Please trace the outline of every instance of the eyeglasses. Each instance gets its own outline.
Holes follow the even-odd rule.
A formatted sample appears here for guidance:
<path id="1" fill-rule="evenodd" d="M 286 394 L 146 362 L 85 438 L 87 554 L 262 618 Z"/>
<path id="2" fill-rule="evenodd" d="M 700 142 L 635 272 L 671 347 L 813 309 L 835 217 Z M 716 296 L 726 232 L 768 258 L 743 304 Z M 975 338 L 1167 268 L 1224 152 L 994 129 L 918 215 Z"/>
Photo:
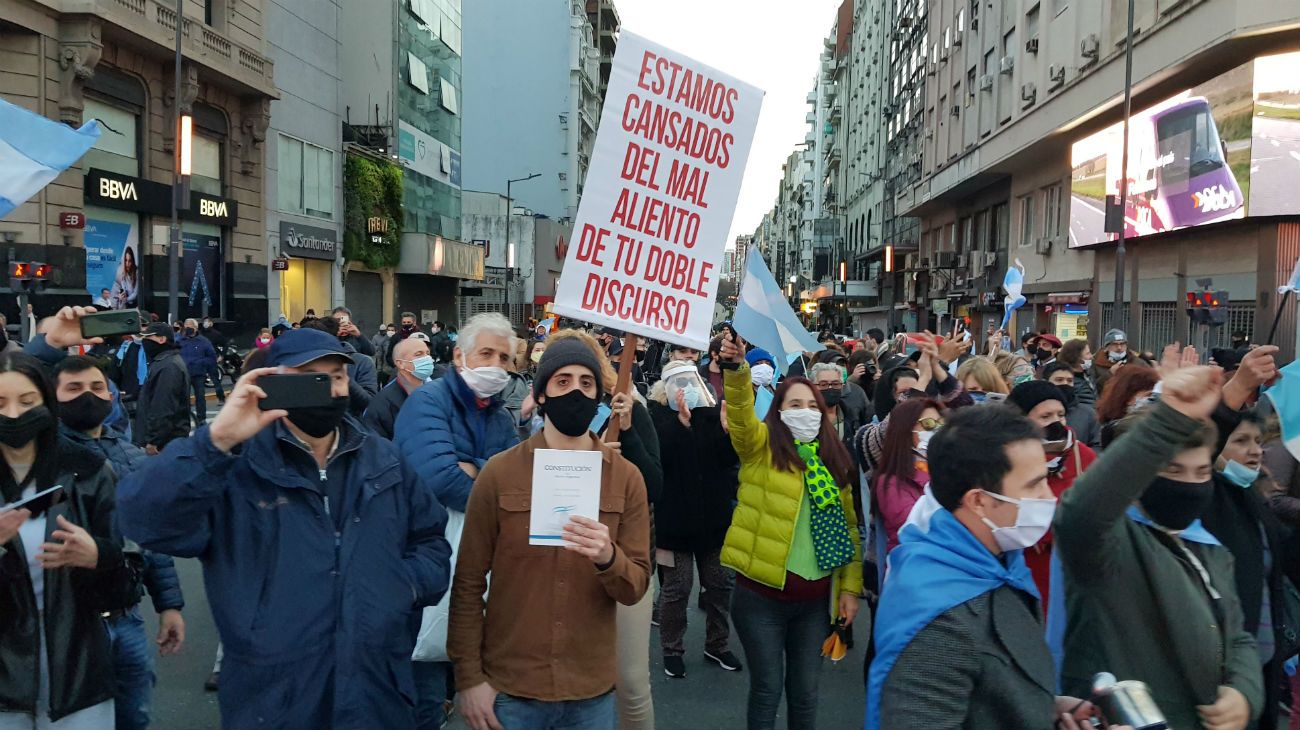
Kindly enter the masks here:
<path id="1" fill-rule="evenodd" d="M 944 425 L 944 421 L 942 419 L 930 418 L 922 418 L 917 421 L 917 425 L 924 431 L 933 431 Z"/>
<path id="2" fill-rule="evenodd" d="M 837 382 L 818 382 L 816 385 L 818 389 L 822 391 L 837 390 L 841 390 L 841 383 Z"/>

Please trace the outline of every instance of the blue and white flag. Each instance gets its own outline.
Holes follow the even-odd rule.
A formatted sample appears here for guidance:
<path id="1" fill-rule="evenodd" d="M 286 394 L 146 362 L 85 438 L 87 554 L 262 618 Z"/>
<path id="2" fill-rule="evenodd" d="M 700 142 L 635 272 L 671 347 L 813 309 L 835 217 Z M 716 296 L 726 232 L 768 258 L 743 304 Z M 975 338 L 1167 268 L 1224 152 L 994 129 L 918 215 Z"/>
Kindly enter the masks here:
<path id="1" fill-rule="evenodd" d="M 1292 273 L 1287 282 L 1278 288 L 1279 295 L 1289 292 L 1295 292 L 1300 291 L 1300 262 L 1299 260 L 1293 268 Z"/>
<path id="2" fill-rule="evenodd" d="M 1281 378 L 1273 385 L 1263 392 L 1269 398 L 1278 417 L 1281 428 L 1283 444 L 1295 458 L 1300 459 L 1300 359 L 1280 369 Z"/>
<path id="3" fill-rule="evenodd" d="M 1015 259 L 1014 264 L 1009 267 L 1004 277 L 1003 288 L 1008 292 L 1004 298 L 1004 318 L 999 329 L 1005 331 L 1010 323 L 1011 314 L 1026 303 L 1026 298 L 1021 294 L 1024 280 L 1024 268 L 1019 259 Z"/>
<path id="4" fill-rule="evenodd" d="M 747 255 L 745 274 L 732 324 L 736 331 L 748 342 L 772 353 L 775 359 L 774 365 L 783 376 L 787 372 L 790 362 L 801 353 L 821 351 L 822 347 L 814 335 L 805 329 L 787 302 L 784 291 L 771 274 L 756 247 L 751 247 Z"/>
<path id="5" fill-rule="evenodd" d="M 0 220 L 50 183 L 63 171 L 75 164 L 93 145 L 100 135 L 101 129 L 97 121 L 91 120 L 77 130 L 0 99 Z"/>

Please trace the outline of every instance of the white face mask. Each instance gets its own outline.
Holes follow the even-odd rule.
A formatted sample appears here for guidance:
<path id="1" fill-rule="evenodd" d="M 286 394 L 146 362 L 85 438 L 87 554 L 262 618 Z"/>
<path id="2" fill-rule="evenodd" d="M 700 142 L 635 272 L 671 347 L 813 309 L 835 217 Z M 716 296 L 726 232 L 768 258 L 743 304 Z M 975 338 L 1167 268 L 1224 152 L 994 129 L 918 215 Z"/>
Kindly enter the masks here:
<path id="1" fill-rule="evenodd" d="M 1126 358 L 1127 352 L 1118 352 L 1108 351 L 1107 355 L 1109 360 L 1113 363 L 1117 363 L 1122 361 Z"/>
<path id="2" fill-rule="evenodd" d="M 923 431 L 916 432 L 917 443 L 914 448 L 917 453 L 923 456 L 928 455 L 928 444 L 936 433 L 933 431 Z"/>
<path id="3" fill-rule="evenodd" d="M 1003 551 L 1023 550 L 1038 543 L 1051 527 L 1057 503 L 1056 498 L 1044 499 L 1035 499 L 1031 498 L 1015 499 L 984 490 L 980 490 L 997 500 L 1019 506 L 1016 522 L 1013 526 L 1007 527 L 998 526 L 986 517 L 981 519 L 992 531 L 996 542 Z"/>
<path id="4" fill-rule="evenodd" d="M 796 441 L 805 442 L 810 442 L 816 439 L 820 433 L 822 418 L 822 411 L 815 409 L 788 409 L 780 411 L 780 417 L 784 425 L 790 430 Z"/>
<path id="5" fill-rule="evenodd" d="M 753 384 L 762 387 L 770 386 L 773 381 L 775 372 L 773 366 L 763 363 L 751 368 L 751 377 Z"/>
<path id="6" fill-rule="evenodd" d="M 1082 361 L 1081 365 L 1082 369 L 1087 370 L 1091 368 L 1094 360 L 1090 359 L 1086 359 Z"/>
<path id="7" fill-rule="evenodd" d="M 463 355 L 460 375 L 479 398 L 487 399 L 497 395 L 505 388 L 509 381 L 510 377 L 508 372 L 502 368 L 493 366 L 474 368 L 468 366 Z"/>

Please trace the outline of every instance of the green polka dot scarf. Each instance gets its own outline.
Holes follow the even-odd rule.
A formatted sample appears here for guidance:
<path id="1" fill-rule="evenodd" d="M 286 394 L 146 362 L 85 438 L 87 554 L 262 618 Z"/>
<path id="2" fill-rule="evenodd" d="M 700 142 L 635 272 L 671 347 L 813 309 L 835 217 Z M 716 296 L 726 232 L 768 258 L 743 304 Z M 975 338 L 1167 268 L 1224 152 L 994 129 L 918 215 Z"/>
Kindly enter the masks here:
<path id="1" fill-rule="evenodd" d="M 796 442 L 799 455 L 805 464 L 804 479 L 811 507 L 810 520 L 814 548 L 819 569 L 829 571 L 849 563 L 854 557 L 854 549 L 848 528 L 846 515 L 841 501 L 840 490 L 833 477 L 819 456 L 819 441 L 806 442 Z"/>

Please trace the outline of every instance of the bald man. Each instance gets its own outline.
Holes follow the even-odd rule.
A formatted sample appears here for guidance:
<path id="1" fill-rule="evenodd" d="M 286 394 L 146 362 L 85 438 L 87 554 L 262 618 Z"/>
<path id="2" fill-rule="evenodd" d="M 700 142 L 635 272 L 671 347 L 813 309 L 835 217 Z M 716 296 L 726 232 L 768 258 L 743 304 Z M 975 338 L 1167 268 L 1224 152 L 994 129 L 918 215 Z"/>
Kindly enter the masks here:
<path id="1" fill-rule="evenodd" d="M 393 347 L 393 360 L 397 372 L 396 377 L 371 400 L 362 418 L 362 422 L 376 434 L 388 439 L 393 439 L 393 429 L 398 413 L 410 394 L 430 380 L 440 378 L 443 370 L 435 365 L 431 356 L 428 340 L 412 337 L 397 342 Z"/>

